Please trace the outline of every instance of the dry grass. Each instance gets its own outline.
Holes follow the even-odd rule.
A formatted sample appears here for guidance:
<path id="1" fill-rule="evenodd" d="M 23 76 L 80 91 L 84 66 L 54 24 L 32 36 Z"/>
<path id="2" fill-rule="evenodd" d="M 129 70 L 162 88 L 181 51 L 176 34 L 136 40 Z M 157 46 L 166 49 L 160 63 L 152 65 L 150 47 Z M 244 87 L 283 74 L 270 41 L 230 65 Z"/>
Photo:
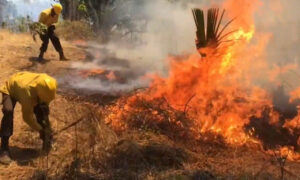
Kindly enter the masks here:
<path id="1" fill-rule="evenodd" d="M 90 25 L 85 22 L 81 21 L 66 21 L 68 20 L 64 21 L 60 24 L 57 27 L 56 33 L 62 38 L 66 40 L 89 40 L 95 38 L 95 34 L 92 29 Z"/>
<path id="2" fill-rule="evenodd" d="M 278 162 L 255 146 L 232 147 L 225 144 L 221 137 L 216 137 L 211 134 L 205 134 L 206 139 L 202 141 L 196 141 L 185 133 L 189 126 L 188 119 L 180 112 L 175 111 L 168 107 L 168 103 L 161 99 L 151 102 L 140 101 L 130 114 L 119 119 L 130 127 L 125 131 L 117 135 L 104 121 L 106 114 L 119 112 L 113 111 L 104 103 L 100 106 L 89 103 L 87 98 L 72 98 L 68 95 L 62 97 L 61 92 L 51 105 L 51 120 L 53 128 L 56 132 L 83 117 L 81 122 L 55 136 L 53 149 L 48 156 L 41 156 L 39 152 L 41 144 L 37 133 L 30 130 L 27 125 L 22 122 L 21 109 L 18 104 L 15 113 L 15 131 L 11 141 L 11 145 L 15 162 L 7 167 L 0 165 L 0 179 L 53 179 L 57 180 L 64 179 L 76 179 L 80 180 L 91 179 L 144 179 L 153 180 L 159 179 L 163 180 L 216 179 L 280 179 L 280 169 Z M 24 70 L 47 73 L 59 76 L 68 71 L 62 71 L 70 66 L 66 63 L 62 63 L 52 58 L 47 64 L 34 66 L 28 59 L 38 53 L 40 44 L 35 44 L 30 35 L 9 33 L 0 31 L 0 35 L 3 39 L 0 43 L 0 66 L 3 70 L 0 74 L 0 81 L 3 82 L 8 76 L 17 71 Z M 286 169 L 295 174 L 300 174 L 300 162 L 287 161 L 285 165 Z M 66 42 L 62 42 L 72 56 L 77 58 L 83 53 Z M 297 179 L 293 175 L 285 173 L 285 179 Z M 56 53 L 50 45 L 48 57 Z M 92 99 L 99 99 L 105 103 L 105 99 L 93 95 Z M 171 122 L 165 121 L 169 117 L 177 121 Z M 153 122 L 153 118 L 164 120 Z M 184 125 L 177 126 L 178 121 Z M 121 104 L 118 110 L 123 108 Z"/>

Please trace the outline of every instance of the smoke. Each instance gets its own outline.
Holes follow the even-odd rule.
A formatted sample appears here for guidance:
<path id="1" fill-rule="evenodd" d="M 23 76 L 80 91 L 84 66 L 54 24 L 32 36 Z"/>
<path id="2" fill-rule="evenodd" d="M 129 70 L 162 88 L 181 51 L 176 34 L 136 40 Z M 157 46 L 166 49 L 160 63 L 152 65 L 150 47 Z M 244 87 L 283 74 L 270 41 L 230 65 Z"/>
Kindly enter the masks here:
<path id="1" fill-rule="evenodd" d="M 285 73 L 278 77 L 281 84 L 283 84 L 289 90 L 298 87 L 300 84 L 298 73 L 299 68 L 297 67 L 300 61 L 300 52 L 298 49 L 300 45 L 300 18 L 297 14 L 300 1 L 294 0 L 284 1 L 286 0 L 264 0 L 259 12 L 256 15 L 256 26 L 258 32 L 269 32 L 271 35 L 266 51 L 267 59 L 270 65 L 274 67 L 282 67 L 286 66 L 290 64 L 294 64 L 295 68 L 291 69 Z"/>
<path id="2" fill-rule="evenodd" d="M 126 5 L 122 4 L 123 1 L 117 2 L 115 9 L 117 9 L 113 15 L 109 17 L 111 21 L 118 22 L 111 28 L 111 41 L 104 45 L 96 45 L 89 42 L 89 51 L 93 58 L 92 62 L 86 63 L 74 63 L 73 68 L 79 71 L 89 69 L 104 69 L 108 71 L 113 71 L 117 77 L 121 76 L 124 81 L 120 82 L 107 82 L 94 77 L 86 78 L 76 77 L 64 78 L 62 82 L 72 81 L 71 87 L 77 89 L 82 89 L 109 93 L 122 92 L 127 92 L 137 88 L 148 86 L 150 81 L 147 76 L 151 74 L 158 74 L 162 76 L 168 76 L 168 66 L 167 57 L 171 55 L 181 55 L 195 52 L 195 27 L 191 10 L 194 5 L 188 4 L 174 3 L 164 0 L 143 1 L 131 0 Z M 198 7 L 202 7 L 200 3 Z"/>
<path id="3" fill-rule="evenodd" d="M 79 71 L 90 69 L 104 69 L 108 71 L 112 71 L 126 79 L 125 81 L 119 82 L 104 81 L 98 78 L 93 77 L 83 78 L 79 76 L 61 79 L 64 83 L 70 81 L 71 88 L 90 90 L 108 93 L 130 91 L 136 88 L 148 86 L 150 80 L 144 77 L 154 73 L 163 76 L 168 76 L 168 62 L 165 60 L 171 55 L 181 55 L 195 52 L 195 27 L 191 12 L 191 8 L 196 7 L 202 8 L 213 7 L 220 7 L 224 0 L 212 1 L 207 0 L 199 1 L 186 1 L 182 2 L 178 1 L 156 0 L 151 1 L 135 0 L 126 0 L 127 4 L 123 1 L 116 1 L 114 9 L 118 10 L 107 17 L 107 21 L 116 25 L 111 25 L 111 41 L 104 45 L 96 45 L 89 42 L 89 47 L 90 53 L 93 58 L 91 62 L 87 63 L 76 63 L 71 67 Z M 253 66 L 250 73 L 259 74 L 256 83 L 274 92 L 278 84 L 282 84 L 286 92 L 294 89 L 300 85 L 298 72 L 299 54 L 298 48 L 300 44 L 299 34 L 300 36 L 300 18 L 297 14 L 297 8 L 300 4 L 298 0 L 257 0 L 261 4 L 256 11 L 254 21 L 256 29 L 256 40 L 259 40 L 261 34 L 270 34 L 265 51 L 262 58 L 267 59 L 269 69 L 276 68 L 281 69 L 290 64 L 294 64 L 296 68 L 292 68 L 276 75 L 270 84 L 269 75 Z M 257 59 L 253 59 L 254 64 Z"/>
<path id="4" fill-rule="evenodd" d="M 272 93 L 274 106 L 282 112 L 297 114 L 296 106 L 299 105 L 299 101 L 289 102 L 290 98 L 289 93 L 300 86 L 299 61 L 300 53 L 299 49 L 300 45 L 300 18 L 297 14 L 300 1 L 296 0 L 291 0 L 287 1 L 283 0 L 263 0 L 258 12 L 257 12 L 255 16 L 256 33 L 269 33 L 270 38 L 265 51 L 265 59 L 267 59 L 269 68 L 276 72 L 273 80 L 265 86 Z M 266 78 L 270 75 L 266 74 Z"/>
<path id="5" fill-rule="evenodd" d="M 43 10 L 51 7 L 51 4 L 53 4 L 53 0 L 11 0 L 12 3 L 16 6 L 17 14 L 17 15 L 22 17 L 29 16 L 30 16 L 33 21 L 37 21 L 40 13 Z"/>
<path id="6" fill-rule="evenodd" d="M 14 4 L 10 1 L 4 0 L 0 0 L 0 23 L 4 22 L 4 21 L 13 19 L 16 15 L 16 10 Z"/>

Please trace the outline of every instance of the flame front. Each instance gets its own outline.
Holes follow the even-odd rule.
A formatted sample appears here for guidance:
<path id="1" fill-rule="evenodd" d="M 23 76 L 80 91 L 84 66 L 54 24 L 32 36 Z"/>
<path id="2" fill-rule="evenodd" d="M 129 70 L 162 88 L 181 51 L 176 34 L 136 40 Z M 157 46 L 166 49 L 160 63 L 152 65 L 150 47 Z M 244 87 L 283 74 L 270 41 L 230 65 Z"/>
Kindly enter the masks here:
<path id="1" fill-rule="evenodd" d="M 252 26 L 252 27 L 249 31 L 245 31 L 244 29 L 240 27 L 238 31 L 235 32 L 228 37 L 227 41 L 234 41 L 232 42 L 243 41 L 249 43 L 253 36 L 255 31 L 254 28 L 254 26 Z M 231 45 L 232 46 L 229 46 L 222 60 L 220 71 L 222 73 L 229 69 L 232 63 L 233 63 L 232 60 L 233 53 L 235 48 L 234 45 Z M 239 43 L 235 44 L 236 45 L 241 43 Z"/>
<path id="2" fill-rule="evenodd" d="M 228 42 L 219 47 L 217 53 L 210 54 L 206 57 L 202 58 L 197 54 L 191 54 L 184 57 L 169 57 L 170 65 L 169 77 L 165 78 L 155 76 L 149 89 L 129 97 L 123 98 L 114 105 L 107 107 L 105 119 L 111 126 L 117 130 L 123 130 L 132 126 L 145 125 L 166 128 L 166 126 L 171 126 L 173 131 L 177 131 L 177 135 L 183 136 L 188 134 L 197 139 L 203 138 L 204 134 L 211 133 L 222 136 L 228 144 L 243 144 L 250 141 L 256 143 L 261 143 L 254 136 L 256 129 L 252 127 L 246 131 L 245 126 L 250 123 L 250 120 L 257 119 L 268 120 L 267 124 L 274 124 L 278 123 L 280 117 L 279 113 L 273 110 L 273 104 L 271 94 L 266 90 L 256 85 L 252 82 L 260 76 L 260 72 L 264 72 L 272 74 L 272 70 L 267 68 L 264 56 L 266 46 L 269 38 L 269 34 L 255 34 L 255 28 L 252 16 L 257 6 L 260 4 L 258 0 L 253 1 L 247 0 L 227 0 L 224 5 L 232 17 L 240 12 L 244 15 L 235 23 L 233 28 L 239 29 L 226 38 Z M 300 159 L 298 155 L 294 154 L 293 159 Z M 284 125 L 291 128 L 292 123 Z M 295 97 L 297 93 L 299 90 L 294 93 Z M 235 7 L 238 3 L 239 7 Z"/>

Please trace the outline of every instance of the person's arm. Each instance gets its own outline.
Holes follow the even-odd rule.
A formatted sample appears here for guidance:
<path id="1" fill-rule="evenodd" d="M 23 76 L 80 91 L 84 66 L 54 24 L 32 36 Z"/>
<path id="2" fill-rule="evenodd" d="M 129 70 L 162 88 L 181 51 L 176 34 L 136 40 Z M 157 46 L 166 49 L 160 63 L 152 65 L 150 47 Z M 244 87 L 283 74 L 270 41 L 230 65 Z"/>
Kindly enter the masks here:
<path id="1" fill-rule="evenodd" d="M 48 15 L 44 12 L 41 12 L 40 16 L 39 17 L 39 23 L 46 24 L 47 16 Z"/>
<path id="2" fill-rule="evenodd" d="M 42 127 L 44 129 L 51 129 L 50 123 L 49 120 L 49 105 L 45 103 L 40 103 L 34 107 L 34 113 L 36 117 L 37 121 Z"/>
<path id="3" fill-rule="evenodd" d="M 42 126 L 42 130 L 40 132 L 40 137 L 43 141 L 43 151 L 47 153 L 49 153 L 51 149 L 52 139 L 53 139 L 51 126 L 49 120 L 49 106 L 45 103 L 38 103 L 34 108 L 34 113 L 37 119 L 37 122 Z"/>
<path id="4" fill-rule="evenodd" d="M 55 17 L 54 24 L 52 25 L 56 25 L 57 24 L 59 19 L 59 15 L 56 15 Z"/>
<path id="5" fill-rule="evenodd" d="M 55 28 L 56 30 L 56 24 L 57 26 L 58 22 L 59 15 L 56 15 L 54 18 L 54 23 L 49 26 L 48 28 L 48 32 L 50 33 L 54 32 Z"/>
<path id="6" fill-rule="evenodd" d="M 33 107 L 27 104 L 22 104 L 22 108 L 23 120 L 32 128 L 37 131 L 38 131 L 42 130 L 42 126 L 38 123 L 36 118 L 35 118 L 33 110 L 34 110 Z"/>

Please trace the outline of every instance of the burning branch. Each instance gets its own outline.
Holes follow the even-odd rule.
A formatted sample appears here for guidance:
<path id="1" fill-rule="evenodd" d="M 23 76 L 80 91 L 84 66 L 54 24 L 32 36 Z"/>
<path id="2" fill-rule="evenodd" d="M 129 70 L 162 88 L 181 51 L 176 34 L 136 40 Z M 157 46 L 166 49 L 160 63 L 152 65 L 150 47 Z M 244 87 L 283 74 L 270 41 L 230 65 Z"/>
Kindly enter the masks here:
<path id="1" fill-rule="evenodd" d="M 188 105 L 191 101 L 196 95 L 195 93 L 194 95 L 189 98 L 185 105 L 184 109 L 184 113 L 186 116 Z"/>
<path id="2" fill-rule="evenodd" d="M 280 167 L 281 173 L 281 179 L 283 180 L 284 178 L 285 166 L 287 158 L 289 154 L 289 149 L 288 152 L 285 154 L 284 154 L 279 150 L 281 149 L 277 150 L 279 151 L 273 150 L 274 156 L 278 163 Z"/>
<path id="3" fill-rule="evenodd" d="M 83 118 L 81 118 L 76 121 L 64 127 L 58 131 L 53 134 L 53 136 L 55 136 L 68 129 L 76 125 L 85 119 Z"/>

